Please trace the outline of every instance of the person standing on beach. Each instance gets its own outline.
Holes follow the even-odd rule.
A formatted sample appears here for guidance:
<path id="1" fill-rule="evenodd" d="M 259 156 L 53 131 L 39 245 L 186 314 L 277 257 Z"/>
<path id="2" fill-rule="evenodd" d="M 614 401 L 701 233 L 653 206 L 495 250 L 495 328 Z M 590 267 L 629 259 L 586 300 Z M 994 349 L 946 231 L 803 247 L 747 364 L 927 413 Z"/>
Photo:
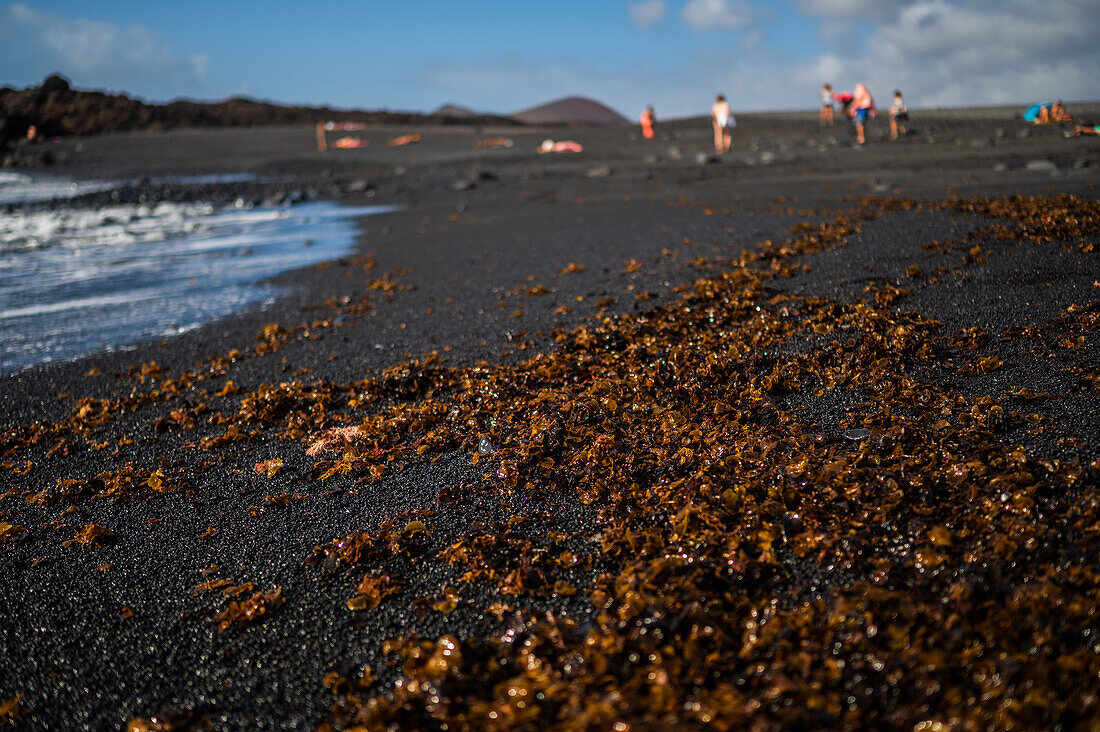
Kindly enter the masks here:
<path id="1" fill-rule="evenodd" d="M 896 140 L 901 135 L 906 134 L 906 126 L 908 119 L 908 113 L 902 97 L 900 90 L 895 90 L 894 95 L 893 102 L 889 108 L 890 123 L 891 131 L 891 140 Z"/>
<path id="2" fill-rule="evenodd" d="M 712 108 L 712 122 L 714 130 L 714 139 L 715 149 L 718 154 L 723 154 L 729 151 L 732 145 L 732 130 L 736 122 L 729 105 L 723 94 L 718 94 Z"/>
<path id="3" fill-rule="evenodd" d="M 866 144 L 865 125 L 869 117 L 874 117 L 876 112 L 873 99 L 869 90 L 864 84 L 860 83 L 855 86 L 852 100 L 848 110 L 856 127 L 857 139 L 857 146 Z"/>
<path id="4" fill-rule="evenodd" d="M 643 137 L 646 139 L 652 139 L 655 135 L 655 113 L 652 106 L 648 106 L 643 112 L 640 119 Z"/>
<path id="5" fill-rule="evenodd" d="M 820 99 L 821 105 L 819 123 L 822 126 L 832 126 L 834 123 L 834 97 L 833 90 L 830 84 L 825 83 L 820 93 Z"/>

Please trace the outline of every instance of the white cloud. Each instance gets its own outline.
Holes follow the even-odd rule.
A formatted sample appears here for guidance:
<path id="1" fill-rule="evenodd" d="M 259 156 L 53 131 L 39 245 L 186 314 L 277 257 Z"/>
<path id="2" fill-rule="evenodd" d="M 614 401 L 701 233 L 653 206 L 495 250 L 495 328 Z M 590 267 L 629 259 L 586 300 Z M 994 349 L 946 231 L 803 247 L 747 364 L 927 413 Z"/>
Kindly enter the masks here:
<path id="1" fill-rule="evenodd" d="M 755 12 L 752 6 L 740 0 L 689 0 L 680 13 L 680 17 L 695 31 L 726 30 L 737 30 L 750 26 L 755 16 Z"/>
<path id="2" fill-rule="evenodd" d="M 205 83 L 209 68 L 209 58 L 204 54 L 181 56 L 161 41 L 155 31 L 140 25 L 121 25 L 81 18 L 71 19 L 52 12 L 37 10 L 24 3 L 15 3 L 7 8 L 7 19 L 32 47 L 59 70 L 83 83 L 99 83 L 106 79 L 119 80 L 161 81 L 175 87 L 186 89 L 200 87 Z"/>
<path id="3" fill-rule="evenodd" d="M 1047 99 L 1100 99 L 1100 7 L 1095 0 L 918 0 L 894 4 L 892 16 L 865 23 L 844 14 L 818 18 L 825 51 L 797 59 L 770 48 L 766 37 L 760 42 L 755 21 L 738 27 L 735 42 L 697 50 L 692 54 L 663 64 L 629 62 L 613 57 L 601 59 L 511 57 L 426 65 L 419 74 L 438 102 L 453 101 L 487 111 L 510 112 L 563 96 L 579 94 L 605 102 L 631 118 L 647 104 L 653 104 L 660 119 L 705 114 L 716 92 L 725 93 L 736 111 L 816 108 L 820 86 L 827 81 L 839 90 L 851 90 L 858 81 L 868 85 L 880 105 L 887 105 L 893 89 L 900 88 L 911 108 L 996 104 L 1026 104 Z"/>
<path id="4" fill-rule="evenodd" d="M 861 39 L 859 28 L 855 21 L 843 19 L 828 20 L 821 23 L 818 35 L 822 42 L 833 48 L 846 48 L 857 47 Z"/>
<path id="5" fill-rule="evenodd" d="M 668 11 L 668 6 L 666 0 L 642 0 L 638 2 L 630 2 L 627 7 L 629 16 L 632 23 L 639 28 L 649 28 L 664 18 Z"/>
<path id="6" fill-rule="evenodd" d="M 1022 102 L 1056 97 L 1093 98 L 1100 96 L 1100 81 L 1089 71 L 1100 67 L 1100 5 L 1082 0 L 1050 0 L 1041 4 L 1023 0 L 916 0 L 901 8 L 894 19 L 878 24 L 866 39 L 863 52 L 822 57 L 803 65 L 806 69 L 818 68 L 827 78 L 847 87 L 863 80 L 882 98 L 894 88 L 901 88 L 912 105 L 932 106 Z"/>

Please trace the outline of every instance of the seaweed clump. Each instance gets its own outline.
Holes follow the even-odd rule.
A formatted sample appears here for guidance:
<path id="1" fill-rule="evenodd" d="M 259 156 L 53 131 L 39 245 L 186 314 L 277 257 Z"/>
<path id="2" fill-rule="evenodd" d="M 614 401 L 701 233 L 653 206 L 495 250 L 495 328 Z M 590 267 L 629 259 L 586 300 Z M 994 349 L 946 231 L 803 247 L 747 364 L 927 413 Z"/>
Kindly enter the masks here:
<path id="1" fill-rule="evenodd" d="M 373 672 L 336 685 L 331 726 L 447 728 L 654 728 L 690 724 L 724 729 L 858 726 L 928 728 L 1089 727 L 1100 719 L 1094 680 L 1100 672 L 1100 640 L 1096 636 L 1100 494 L 1087 466 L 1032 457 L 1003 437 L 1032 420 L 990 396 L 973 397 L 918 376 L 944 340 L 935 321 L 891 307 L 893 296 L 848 304 L 776 294 L 768 284 L 796 271 L 802 256 L 843 244 L 859 225 L 844 217 L 779 244 L 766 243 L 667 306 L 577 329 L 563 338 L 562 349 L 517 366 L 447 370 L 416 362 L 359 387 L 374 410 L 347 439 L 340 459 L 318 464 L 318 477 L 346 474 L 371 483 L 394 458 L 460 448 L 488 466 L 483 491 L 570 492 L 599 511 L 601 531 L 589 548 L 604 569 L 581 588 L 597 612 L 583 624 L 562 613 L 505 610 L 506 631 L 494 638 L 397 639 L 385 644 L 393 686 L 382 686 Z M 413 562 L 466 563 L 465 581 L 486 583 L 500 594 L 533 598 L 556 596 L 551 548 L 518 541 L 497 559 L 491 550 L 509 538 L 469 533 L 448 547 L 421 542 L 409 553 L 410 535 L 385 528 L 377 537 L 360 532 L 317 549 L 316 563 L 378 566 L 400 553 Z M 852 405 L 832 433 L 801 419 L 791 399 L 843 393 Z M 1029 221 L 1037 202 L 1008 200 L 976 208 L 984 214 Z M 423 396 L 388 401 L 399 374 Z M 983 337 L 977 330 L 953 336 L 977 347 Z M 367 608 L 381 601 L 375 591 L 350 604 Z M 978 359 L 973 374 L 1000 366 Z M 1042 216 L 1058 204 L 1042 201 Z"/>

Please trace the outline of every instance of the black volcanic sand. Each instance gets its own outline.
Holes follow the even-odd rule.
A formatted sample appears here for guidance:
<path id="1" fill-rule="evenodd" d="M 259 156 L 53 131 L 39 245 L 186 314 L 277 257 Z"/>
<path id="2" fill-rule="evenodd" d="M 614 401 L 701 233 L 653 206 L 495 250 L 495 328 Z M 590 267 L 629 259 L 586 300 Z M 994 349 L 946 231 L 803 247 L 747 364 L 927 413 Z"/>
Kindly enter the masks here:
<path id="1" fill-rule="evenodd" d="M 329 428 L 363 420 L 342 391 L 326 400 L 262 386 L 349 384 L 434 353 L 450 367 L 516 368 L 535 353 L 584 355 L 568 332 L 680 305 L 695 280 L 735 270 L 737 257 L 845 216 L 844 245 L 787 257 L 789 276 L 766 280 L 753 300 L 766 318 L 813 297 L 838 303 L 837 322 L 850 328 L 858 302 L 930 336 L 932 351 L 904 362 L 911 379 L 975 403 L 988 394 L 1005 415 L 989 428 L 988 445 L 1025 449 L 1028 471 L 1050 477 L 1095 519 L 1100 451 L 1100 369 L 1096 314 L 1100 293 L 1096 207 L 1073 238 L 1051 242 L 1026 229 L 1006 239 L 989 227 L 1005 223 L 941 201 L 1070 194 L 1095 207 L 1100 141 L 1024 124 L 1005 108 L 914 113 L 912 135 L 886 142 L 884 120 L 873 122 L 870 145 L 854 149 L 846 126 L 821 131 L 808 114 L 741 115 L 732 154 L 712 161 L 705 119 L 659 124 L 657 141 L 641 141 L 634 128 L 427 130 L 418 146 L 386 147 L 409 128 L 370 128 L 367 149 L 317 153 L 309 127 L 115 135 L 57 143 L 67 174 L 134 180 L 114 196 L 96 193 L 85 202 L 202 198 L 214 202 L 323 199 L 402 205 L 400 212 L 366 218 L 353 256 L 280 277 L 288 294 L 273 304 L 168 340 L 1 378 L 0 571 L 0 716 L 28 729 L 118 728 L 137 718 L 154 720 L 141 728 L 294 729 L 354 723 L 355 697 L 400 696 L 358 720 L 427 729 L 446 716 L 459 726 L 569 726 L 573 707 L 532 699 L 542 716 L 478 716 L 509 695 L 460 681 L 461 664 L 446 662 L 429 673 L 415 661 L 388 663 L 383 640 L 485 639 L 462 648 L 470 673 L 500 674 L 477 659 L 479 647 L 518 659 L 518 636 L 542 639 L 535 612 L 570 618 L 596 636 L 608 630 L 600 611 L 631 622 L 630 598 L 593 605 L 627 560 L 600 547 L 616 529 L 608 496 L 590 502 L 568 477 L 510 490 L 493 454 L 475 457 L 480 435 L 491 435 L 494 451 L 519 439 L 486 422 L 472 425 L 456 445 L 395 457 L 377 483 L 360 470 L 322 480 L 305 448 Z M 1082 729 L 1097 722 L 1095 616 L 1079 609 L 1096 598 L 1082 578 L 1100 572 L 1094 529 L 1056 520 L 1038 508 L 1026 516 L 1037 562 L 1068 573 L 1062 590 L 1049 575 L 1043 618 L 1067 618 L 1032 637 L 936 648 L 937 615 L 906 621 L 931 633 L 925 666 L 957 668 L 914 695 L 894 685 L 922 675 L 917 662 L 876 677 L 866 647 L 806 649 L 805 676 L 777 683 L 764 666 L 790 667 L 791 640 L 779 633 L 764 648 L 714 643 L 716 666 L 744 659 L 735 681 L 744 694 L 721 709 L 718 680 L 669 671 L 659 682 L 674 689 L 672 707 L 648 717 L 632 698 L 658 698 L 626 670 L 645 665 L 626 648 L 598 685 L 574 670 L 559 676 L 593 701 L 585 721 L 600 728 L 620 717 L 646 727 L 663 723 L 815 727 L 960 724 L 952 715 L 969 708 L 973 725 L 1049 726 L 1070 708 Z M 825 605 L 872 585 L 926 602 L 923 585 L 975 573 L 965 597 L 1003 606 L 1028 588 L 1022 556 L 956 552 L 942 566 L 895 581 L 878 576 L 869 556 L 884 550 L 852 533 L 841 548 L 864 563 L 818 565 L 777 549 L 788 574 L 741 576 L 716 596 L 737 608 L 743 596 L 780 610 Z M 464 564 L 442 562 L 437 550 L 477 532 L 522 538 L 536 555 L 569 551 L 588 560 L 543 571 L 543 589 L 505 594 L 496 581 L 463 582 Z M 768 410 L 792 414 L 836 456 L 851 448 L 842 433 L 876 418 L 875 387 L 824 389 L 808 382 L 771 393 Z M 746 357 L 746 371 L 781 365 L 858 335 L 829 329 L 763 345 Z M 358 531 L 389 534 L 399 550 L 344 568 L 316 549 Z M 246 584 L 237 600 L 279 588 L 282 603 L 260 618 L 220 630 L 213 618 L 233 602 L 221 590 Z M 383 569 L 403 587 L 375 608 L 353 611 L 346 605 L 370 569 Z M 874 531 L 913 543 L 930 525 L 921 494 Z M 763 503 L 755 509 L 792 545 L 813 509 Z M 381 403 L 419 395 L 431 372 L 415 368 L 386 380 Z M 1061 654 L 1068 675 L 1049 710 L 1027 696 Z M 255 172 L 255 182 L 198 186 L 149 182 L 160 176 Z M 259 416 L 243 425 L 249 438 L 201 449 L 249 399 Z M 536 156 L 533 148 L 546 137 L 581 141 L 580 155 Z M 673 647 L 705 657 L 694 636 L 678 636 L 652 612 Z M 510 149 L 476 150 L 472 141 L 502 133 L 516 140 Z M 98 540 L 64 545 L 92 524 L 112 533 Z M 381 681 L 356 692 L 352 681 L 366 664 Z M 952 621 L 964 642 L 979 622 L 965 612 Z M 985 699 L 973 693 L 997 673 L 1007 686 Z M 132 473 L 114 492 L 95 475 Z M 281 458 L 274 477 L 258 476 L 255 464 Z M 831 664 L 836 676 L 822 689 L 815 671 Z M 928 419 L 914 401 L 897 418 Z M 134 406 L 90 418 L 123 397 Z M 80 430 L 48 429 L 79 414 Z M 696 550 L 682 536 L 675 545 L 684 558 Z M 729 616 L 699 599 L 716 620 Z M 956 548 L 972 539 L 954 530 Z"/>

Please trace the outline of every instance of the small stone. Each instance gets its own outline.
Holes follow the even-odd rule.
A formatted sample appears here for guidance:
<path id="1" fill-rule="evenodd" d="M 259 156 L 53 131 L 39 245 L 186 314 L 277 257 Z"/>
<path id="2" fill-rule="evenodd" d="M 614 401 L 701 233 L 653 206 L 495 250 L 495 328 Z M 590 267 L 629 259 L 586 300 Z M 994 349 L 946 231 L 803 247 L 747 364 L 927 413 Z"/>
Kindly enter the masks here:
<path id="1" fill-rule="evenodd" d="M 609 177 L 612 173 L 610 166 L 596 166 L 588 169 L 586 172 L 586 177 L 591 178 L 602 178 Z"/>
<path id="2" fill-rule="evenodd" d="M 1052 161 L 1044 159 L 1036 159 L 1028 162 L 1024 168 L 1029 172 L 1037 172 L 1054 173 L 1058 171 L 1057 165 Z"/>
<path id="3" fill-rule="evenodd" d="M 782 516 L 780 522 L 783 529 L 787 536 L 790 537 L 801 533 L 803 525 L 800 515 L 795 512 L 785 512 Z"/>
<path id="4" fill-rule="evenodd" d="M 770 151 L 764 151 L 760 156 L 760 163 L 766 165 L 770 164 L 776 161 L 777 157 L 777 153 Z"/>
<path id="5" fill-rule="evenodd" d="M 718 163 L 719 159 L 717 155 L 700 152 L 695 157 L 696 164 L 704 165 Z"/>
<path id="6" fill-rule="evenodd" d="M 871 436 L 871 431 L 864 428 L 852 428 L 844 431 L 843 436 L 846 439 L 852 441 L 861 441 Z"/>
<path id="7" fill-rule="evenodd" d="M 348 183 L 347 190 L 350 192 L 363 192 L 374 188 L 373 184 L 369 181 L 365 179 L 358 179 Z"/>
<path id="8" fill-rule="evenodd" d="M 483 455 L 489 455 L 496 451 L 489 437 L 486 435 L 480 438 L 478 448 L 478 452 Z"/>
<path id="9" fill-rule="evenodd" d="M 683 158 L 683 152 L 679 147 L 675 146 L 670 146 L 667 151 L 667 155 L 670 160 L 678 160 Z"/>
<path id="10" fill-rule="evenodd" d="M 993 165 L 992 170 L 996 172 L 1004 172 L 1008 170 L 1008 164 L 1004 162 L 998 162 Z"/>

